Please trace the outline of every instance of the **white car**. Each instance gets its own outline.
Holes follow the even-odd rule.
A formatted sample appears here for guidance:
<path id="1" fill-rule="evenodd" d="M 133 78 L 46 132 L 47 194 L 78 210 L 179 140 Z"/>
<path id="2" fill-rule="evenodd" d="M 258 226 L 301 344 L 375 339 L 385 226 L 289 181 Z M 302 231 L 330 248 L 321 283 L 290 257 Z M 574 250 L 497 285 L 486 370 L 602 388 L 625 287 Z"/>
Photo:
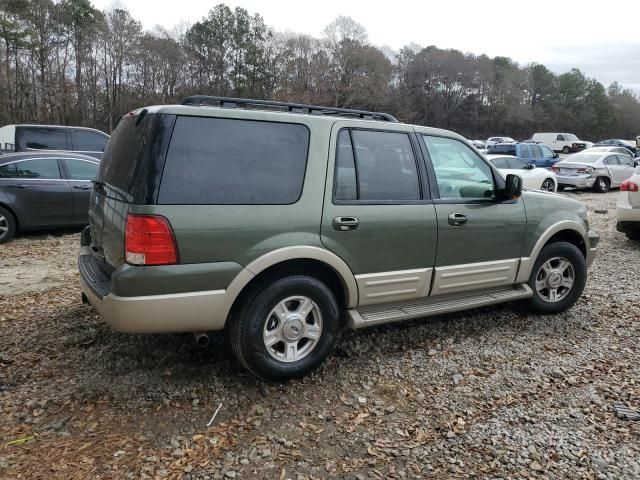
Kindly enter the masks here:
<path id="1" fill-rule="evenodd" d="M 607 152 L 620 154 L 628 156 L 631 158 L 633 158 L 631 151 L 623 147 L 615 146 L 593 146 L 582 151 L 581 153 Z"/>
<path id="2" fill-rule="evenodd" d="M 640 241 L 640 169 L 639 166 L 630 178 L 624 181 L 620 187 L 620 191 L 618 196 L 616 212 L 617 216 L 617 230 L 626 234 L 630 240 Z"/>
<path id="3" fill-rule="evenodd" d="M 486 155 L 485 157 L 496 167 L 505 178 L 509 174 L 514 174 L 520 177 L 522 180 L 524 188 L 556 192 L 558 183 L 555 174 L 549 170 L 542 168 L 536 168 L 535 165 L 530 164 L 514 156 L 504 155 Z"/>
<path id="4" fill-rule="evenodd" d="M 486 142 L 486 146 L 494 145 L 500 143 L 518 143 L 513 138 L 509 137 L 490 137 Z"/>
<path id="5" fill-rule="evenodd" d="M 551 168 L 556 174 L 561 189 L 566 186 L 581 189 L 593 188 L 596 192 L 605 193 L 611 188 L 619 187 L 628 178 L 632 175 L 635 169 L 635 164 L 633 159 L 626 155 L 598 151 L 592 153 L 586 151 L 571 155 L 554 164 Z"/>

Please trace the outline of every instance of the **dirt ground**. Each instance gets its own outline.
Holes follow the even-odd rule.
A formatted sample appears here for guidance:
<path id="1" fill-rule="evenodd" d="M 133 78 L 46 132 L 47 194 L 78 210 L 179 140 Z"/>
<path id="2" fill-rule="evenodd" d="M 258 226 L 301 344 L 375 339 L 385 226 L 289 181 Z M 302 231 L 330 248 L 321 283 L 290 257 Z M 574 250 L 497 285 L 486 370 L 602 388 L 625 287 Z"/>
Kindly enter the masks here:
<path id="1" fill-rule="evenodd" d="M 238 366 L 222 334 L 215 334 L 210 348 L 198 349 L 191 335 L 125 335 L 111 331 L 90 308 L 81 304 L 75 263 L 80 233 L 74 232 L 22 236 L 0 248 L 0 479 L 176 478 L 191 479 L 256 478 L 264 479 L 363 478 L 640 478 L 640 422 L 621 420 L 613 412 L 616 401 L 640 411 L 640 292 L 640 247 L 615 230 L 615 195 L 572 194 L 590 205 L 593 228 L 601 235 L 600 251 L 582 298 L 572 310 L 560 316 L 529 316 L 508 305 L 345 334 L 328 362 L 310 377 L 284 384 L 262 384 Z M 220 404 L 218 416 L 206 426 Z"/>

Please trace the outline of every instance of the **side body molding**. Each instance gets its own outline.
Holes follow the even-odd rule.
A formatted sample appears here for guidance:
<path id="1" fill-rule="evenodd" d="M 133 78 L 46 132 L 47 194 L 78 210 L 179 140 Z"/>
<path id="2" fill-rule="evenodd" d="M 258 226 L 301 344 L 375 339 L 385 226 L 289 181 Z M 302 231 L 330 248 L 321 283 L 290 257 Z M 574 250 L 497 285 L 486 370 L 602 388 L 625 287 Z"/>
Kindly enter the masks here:
<path id="1" fill-rule="evenodd" d="M 566 220 L 555 223 L 547 228 L 544 232 L 538 239 L 528 257 L 521 257 L 520 266 L 516 279 L 516 283 L 524 283 L 528 281 L 536 261 L 540 252 L 549 239 L 559 232 L 566 230 L 572 230 L 581 235 L 585 243 L 587 254 L 586 260 L 588 265 L 591 263 L 593 254 L 590 250 L 588 234 L 583 225 L 574 221 Z"/>
<path id="2" fill-rule="evenodd" d="M 254 277 L 270 267 L 289 260 L 296 260 L 305 259 L 316 260 L 324 263 L 333 269 L 341 279 L 346 293 L 347 308 L 354 308 L 358 302 L 358 289 L 354 275 L 348 266 L 340 257 L 329 251 L 318 247 L 308 246 L 291 246 L 274 250 L 256 259 L 246 266 L 234 279 L 226 290 L 224 304 L 218 313 L 216 311 L 217 325 L 224 324 L 234 302 L 242 290 Z"/>

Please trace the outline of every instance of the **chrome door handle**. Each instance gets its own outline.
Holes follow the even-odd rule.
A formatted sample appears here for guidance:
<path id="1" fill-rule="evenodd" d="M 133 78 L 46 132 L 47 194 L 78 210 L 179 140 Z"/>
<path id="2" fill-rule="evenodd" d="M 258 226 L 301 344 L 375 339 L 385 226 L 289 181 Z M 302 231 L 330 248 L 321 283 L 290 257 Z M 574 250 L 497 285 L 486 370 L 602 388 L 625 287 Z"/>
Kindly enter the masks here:
<path id="1" fill-rule="evenodd" d="M 356 230 L 359 225 L 359 220 L 355 217 L 344 216 L 346 217 L 335 217 L 332 222 L 333 228 L 338 231 L 349 231 Z"/>
<path id="2" fill-rule="evenodd" d="M 448 221 L 449 225 L 454 226 L 461 226 L 467 223 L 467 216 L 463 214 L 457 213 L 451 213 L 448 217 Z"/>

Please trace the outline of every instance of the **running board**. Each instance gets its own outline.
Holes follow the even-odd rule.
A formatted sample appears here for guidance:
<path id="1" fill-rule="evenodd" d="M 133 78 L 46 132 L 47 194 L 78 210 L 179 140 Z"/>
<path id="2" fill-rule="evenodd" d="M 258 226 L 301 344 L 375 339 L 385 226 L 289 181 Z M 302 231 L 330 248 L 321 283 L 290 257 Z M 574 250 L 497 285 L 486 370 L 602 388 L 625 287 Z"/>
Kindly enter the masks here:
<path id="1" fill-rule="evenodd" d="M 506 302 L 529 298 L 533 293 L 529 286 L 525 284 L 480 290 L 461 294 L 440 295 L 433 297 L 428 297 L 418 300 L 388 304 L 364 306 L 357 309 L 352 309 L 347 311 L 350 326 L 355 329 L 382 324 L 455 312 Z"/>

